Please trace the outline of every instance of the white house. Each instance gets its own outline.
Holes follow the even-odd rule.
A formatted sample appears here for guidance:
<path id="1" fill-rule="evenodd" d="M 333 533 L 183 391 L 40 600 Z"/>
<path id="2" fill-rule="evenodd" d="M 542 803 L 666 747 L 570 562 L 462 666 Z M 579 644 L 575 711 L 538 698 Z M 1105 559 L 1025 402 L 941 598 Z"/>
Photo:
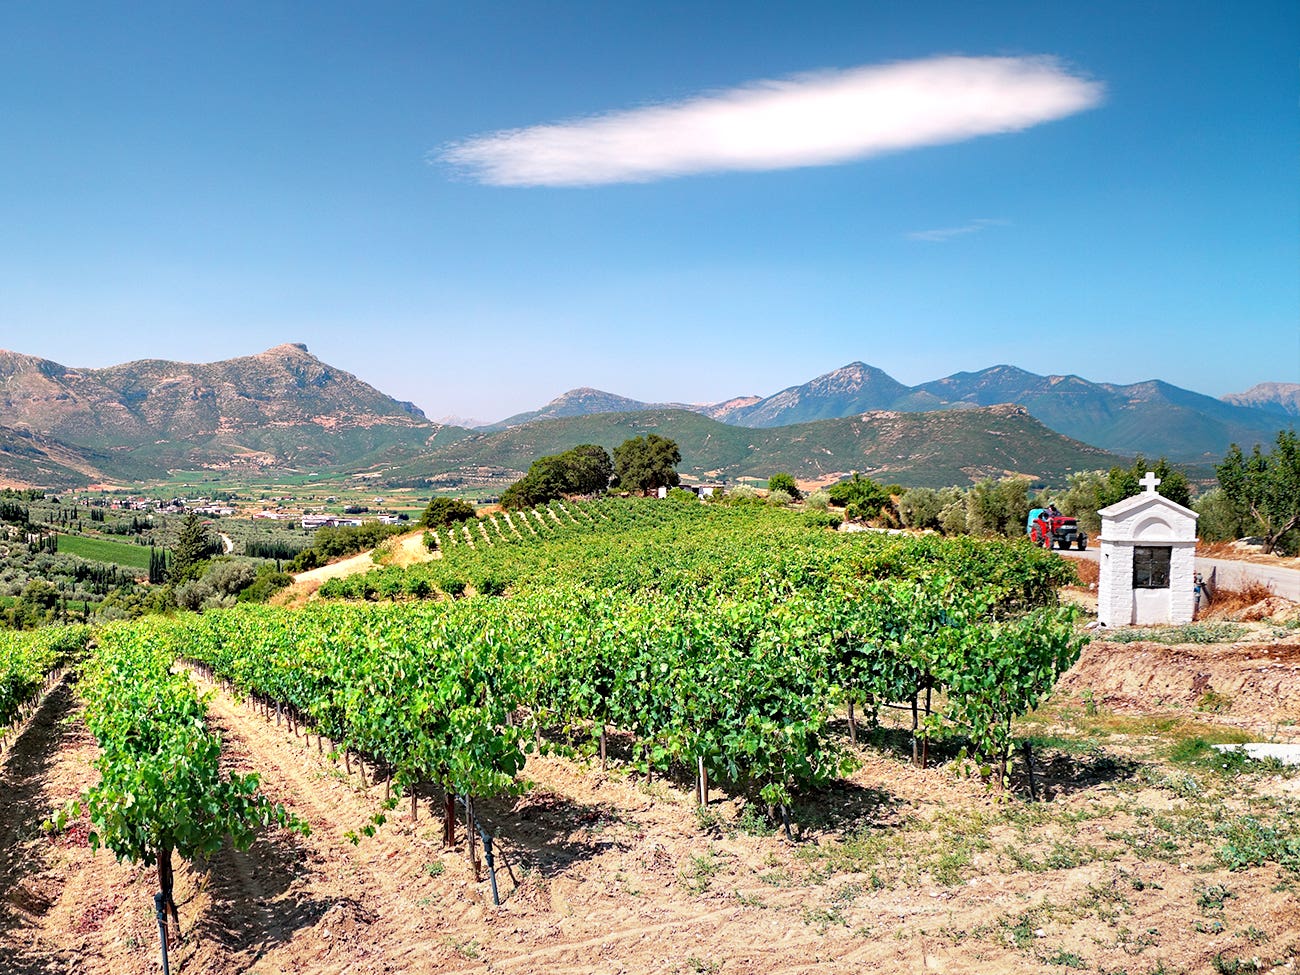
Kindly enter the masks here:
<path id="1" fill-rule="evenodd" d="M 1147 490 L 1099 511 L 1102 522 L 1098 592 L 1098 621 L 1108 626 L 1191 622 L 1195 607 L 1195 554 L 1197 513 L 1156 493 L 1155 488 L 1161 481 L 1150 471 L 1140 482 Z"/>

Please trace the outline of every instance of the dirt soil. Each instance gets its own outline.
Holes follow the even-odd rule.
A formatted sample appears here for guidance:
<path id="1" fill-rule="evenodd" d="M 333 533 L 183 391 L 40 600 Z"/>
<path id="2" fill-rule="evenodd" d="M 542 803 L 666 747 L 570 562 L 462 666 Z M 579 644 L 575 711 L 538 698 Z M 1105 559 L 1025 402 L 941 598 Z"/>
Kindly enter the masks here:
<path id="1" fill-rule="evenodd" d="M 1195 712 L 1197 720 L 1236 727 L 1280 741 L 1300 741 L 1300 630 L 1290 636 L 1271 640 L 1258 632 L 1246 641 L 1230 644 L 1192 644 L 1168 645 L 1149 642 L 1113 643 L 1095 639 L 1085 650 L 1079 661 L 1058 685 L 1057 695 L 1081 695 L 1088 690 L 1098 703 L 1126 713 L 1154 714 Z"/>
<path id="2" fill-rule="evenodd" d="M 737 798 L 716 791 L 706 813 L 696 811 L 689 781 L 642 780 L 624 771 L 563 758 L 529 759 L 524 796 L 479 804 L 481 821 L 498 837 L 499 908 L 468 862 L 463 822 L 452 850 L 441 845 L 440 795 L 422 797 L 416 823 L 403 799 L 374 837 L 352 838 L 382 806 L 383 784 L 363 788 L 355 760 L 350 775 L 305 734 L 299 735 L 218 690 L 209 705 L 231 769 L 260 771 L 265 792 L 311 823 L 309 838 L 274 830 L 246 853 L 221 852 L 210 862 L 177 869 L 177 888 L 184 938 L 171 955 L 173 973 L 638 973 L 1059 972 L 1076 969 L 1109 973 L 1295 971 L 1300 945 L 1300 873 L 1265 856 L 1253 865 L 1225 862 L 1222 835 L 1248 815 L 1285 826 L 1300 802 L 1300 779 L 1269 768 L 1232 778 L 1219 771 L 1172 766 L 1146 715 L 1176 712 L 1270 735 L 1282 714 L 1300 715 L 1300 651 L 1294 641 L 1201 648 L 1095 643 L 1027 729 L 1044 737 L 1035 761 L 1040 802 L 1028 803 L 1022 769 L 1008 794 L 994 794 L 959 757 L 940 751 L 931 770 L 911 766 L 905 730 L 886 725 L 855 749 L 859 767 L 834 787 L 800 801 L 792 843 Z M 0 761 L 0 970 L 9 975 L 44 973 L 155 973 L 160 967 L 152 901 L 155 873 L 90 850 L 85 819 L 55 837 L 40 831 L 41 820 L 95 780 L 95 746 L 80 718 L 73 688 L 66 681 L 53 692 Z M 1221 713 L 1193 711 L 1207 689 L 1232 700 Z M 1101 706 L 1095 728 L 1083 714 L 1084 690 Z"/>

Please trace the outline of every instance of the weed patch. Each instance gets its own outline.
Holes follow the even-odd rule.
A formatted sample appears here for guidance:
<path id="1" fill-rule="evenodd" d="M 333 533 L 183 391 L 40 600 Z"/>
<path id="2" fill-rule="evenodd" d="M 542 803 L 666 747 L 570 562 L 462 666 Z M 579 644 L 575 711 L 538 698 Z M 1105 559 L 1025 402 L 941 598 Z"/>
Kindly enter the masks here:
<path id="1" fill-rule="evenodd" d="M 1217 621 L 1213 622 L 1199 622 L 1175 626 L 1126 629 L 1106 633 L 1104 638 L 1106 642 L 1127 644 L 1137 642 L 1151 642 L 1169 645 L 1184 644 L 1215 644 L 1236 642 L 1249 633 L 1249 627 L 1237 623 Z"/>
<path id="2" fill-rule="evenodd" d="M 1300 836 L 1296 832 L 1296 816 L 1293 810 L 1284 810 L 1274 817 L 1272 822 L 1266 822 L 1253 815 L 1232 818 L 1219 825 L 1214 833 L 1224 841 L 1216 851 L 1216 859 L 1230 870 L 1239 870 L 1274 862 L 1289 872 L 1300 873 Z"/>

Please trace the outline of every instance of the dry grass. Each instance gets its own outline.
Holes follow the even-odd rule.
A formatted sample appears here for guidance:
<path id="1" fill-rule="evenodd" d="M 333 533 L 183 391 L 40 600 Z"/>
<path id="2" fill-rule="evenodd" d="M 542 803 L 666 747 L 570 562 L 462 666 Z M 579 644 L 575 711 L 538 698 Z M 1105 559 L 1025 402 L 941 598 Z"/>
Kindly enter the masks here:
<path id="1" fill-rule="evenodd" d="M 1213 591 L 1211 604 L 1207 612 L 1202 614 L 1202 618 L 1213 619 L 1228 619 L 1233 618 L 1249 607 L 1253 606 L 1275 595 L 1271 586 L 1257 581 L 1252 581 L 1239 588 L 1218 587 Z"/>
<path id="2" fill-rule="evenodd" d="M 1235 541 L 1227 541 L 1209 542 L 1197 538 L 1196 555 L 1200 557 L 1232 560 L 1241 558 L 1243 554 L 1243 549 L 1237 545 Z"/>
<path id="3" fill-rule="evenodd" d="M 1099 563 L 1083 559 L 1076 559 L 1074 563 L 1081 586 L 1087 587 L 1099 583 Z"/>

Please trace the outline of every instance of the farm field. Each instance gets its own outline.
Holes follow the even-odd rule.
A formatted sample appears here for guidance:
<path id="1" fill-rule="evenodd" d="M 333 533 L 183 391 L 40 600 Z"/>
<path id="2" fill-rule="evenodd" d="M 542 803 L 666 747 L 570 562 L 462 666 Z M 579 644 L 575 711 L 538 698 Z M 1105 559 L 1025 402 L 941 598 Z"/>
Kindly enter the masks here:
<path id="1" fill-rule="evenodd" d="M 262 793 L 311 825 L 311 835 L 271 828 L 250 848 L 178 866 L 175 892 L 184 940 L 173 946 L 172 971 L 836 972 L 868 968 L 884 971 L 1097 972 L 1289 971 L 1300 945 L 1300 778 L 1282 767 L 1220 756 L 1209 743 L 1259 738 L 1300 741 L 1300 631 L 1279 622 L 1188 632 L 1188 639 L 1224 637 L 1221 643 L 1071 642 L 1055 692 L 1012 718 L 1012 742 L 1032 742 L 1035 799 L 1018 749 L 1004 791 L 964 754 L 979 743 L 980 687 L 963 685 L 962 662 L 1028 612 L 1050 630 L 1057 618 L 1036 583 L 1054 574 L 1055 557 L 1017 546 L 941 550 L 932 544 L 847 539 L 757 513 L 674 514 L 594 508 L 537 512 L 531 519 L 441 533 L 438 561 L 337 581 L 341 605 L 224 614 L 101 632 L 104 647 L 179 647 L 197 687 L 210 691 L 207 725 L 221 736 L 224 770 L 260 773 Z M 910 713 L 882 707 L 873 726 L 862 697 L 852 725 L 842 686 L 872 680 L 870 667 L 837 671 L 834 681 L 799 668 L 784 672 L 803 741 L 772 750 L 765 774 L 725 775 L 727 739 L 709 737 L 699 710 L 635 720 L 619 710 L 641 682 L 607 690 L 608 768 L 602 771 L 592 726 L 576 716 L 595 699 L 551 695 L 535 728 L 526 703 L 575 676 L 513 628 L 517 618 L 545 631 L 563 621 L 553 602 L 594 623 L 630 624 L 623 604 L 643 604 L 678 643 L 679 664 L 658 679 L 666 698 L 680 698 L 686 673 L 707 700 L 712 671 L 694 658 L 692 631 L 725 610 L 732 627 L 706 630 L 698 646 L 747 655 L 751 698 L 762 699 L 759 646 L 780 635 L 781 655 L 801 664 L 819 659 L 806 647 L 843 631 L 878 641 L 878 618 L 821 614 L 803 598 L 815 590 L 835 613 L 852 613 L 852 596 L 927 597 L 907 611 L 912 635 L 943 600 L 943 639 L 971 631 L 951 663 L 928 663 L 936 689 L 928 769 L 915 766 Z M 85 816 L 48 835 L 40 822 L 97 781 L 96 746 L 71 678 L 58 685 L 0 759 L 0 945 L 8 971 L 156 972 L 155 872 L 91 850 Z M 498 675 L 472 687 L 508 687 L 503 675 L 528 674 L 500 703 L 511 717 L 455 719 L 497 757 L 466 772 L 482 784 L 473 802 L 480 823 L 495 836 L 501 907 L 470 867 L 462 813 L 453 846 L 444 845 L 442 789 L 418 774 L 419 819 L 412 824 L 407 798 L 386 809 L 387 775 L 413 774 L 423 758 L 396 746 L 424 730 L 384 704 L 383 681 L 404 681 L 412 633 L 424 633 L 431 662 L 492 635 L 528 664 L 497 670 L 478 648 L 457 659 Z M 927 585 L 959 564 L 1008 622 L 956 618 L 965 599 Z M 549 590 L 557 575 L 619 595 L 605 611 Z M 708 805 L 700 808 L 690 761 L 703 742 L 713 769 Z M 517 788 L 488 788 L 510 753 L 517 744 L 528 754 Z M 734 541 L 761 528 L 767 575 Z M 833 774 L 779 772 L 796 756 L 833 762 Z M 773 587 L 787 594 L 752 620 L 744 608 Z M 336 697 L 333 682 L 365 678 L 365 698 Z M 764 799 L 790 803 L 791 835 L 764 808 Z M 618 549 L 640 568 L 607 578 Z M 871 658 L 907 660 L 906 641 Z M 249 694 L 282 673 L 272 699 Z M 409 700 L 428 702 L 429 685 L 414 684 Z M 354 747 L 348 756 L 328 754 L 340 737 Z M 527 746 L 537 733 L 549 746 L 541 756 Z M 264 703 L 299 694 L 280 712 Z M 738 552 L 725 565 L 711 545 Z M 233 683 L 207 680 L 206 665 Z M 656 557 L 651 538 L 672 542 Z"/>
<path id="2" fill-rule="evenodd" d="M 60 534 L 58 538 L 58 551 L 63 554 L 74 555 L 86 560 L 114 564 L 147 572 L 150 560 L 150 550 L 148 546 L 124 543 L 78 535 Z"/>

